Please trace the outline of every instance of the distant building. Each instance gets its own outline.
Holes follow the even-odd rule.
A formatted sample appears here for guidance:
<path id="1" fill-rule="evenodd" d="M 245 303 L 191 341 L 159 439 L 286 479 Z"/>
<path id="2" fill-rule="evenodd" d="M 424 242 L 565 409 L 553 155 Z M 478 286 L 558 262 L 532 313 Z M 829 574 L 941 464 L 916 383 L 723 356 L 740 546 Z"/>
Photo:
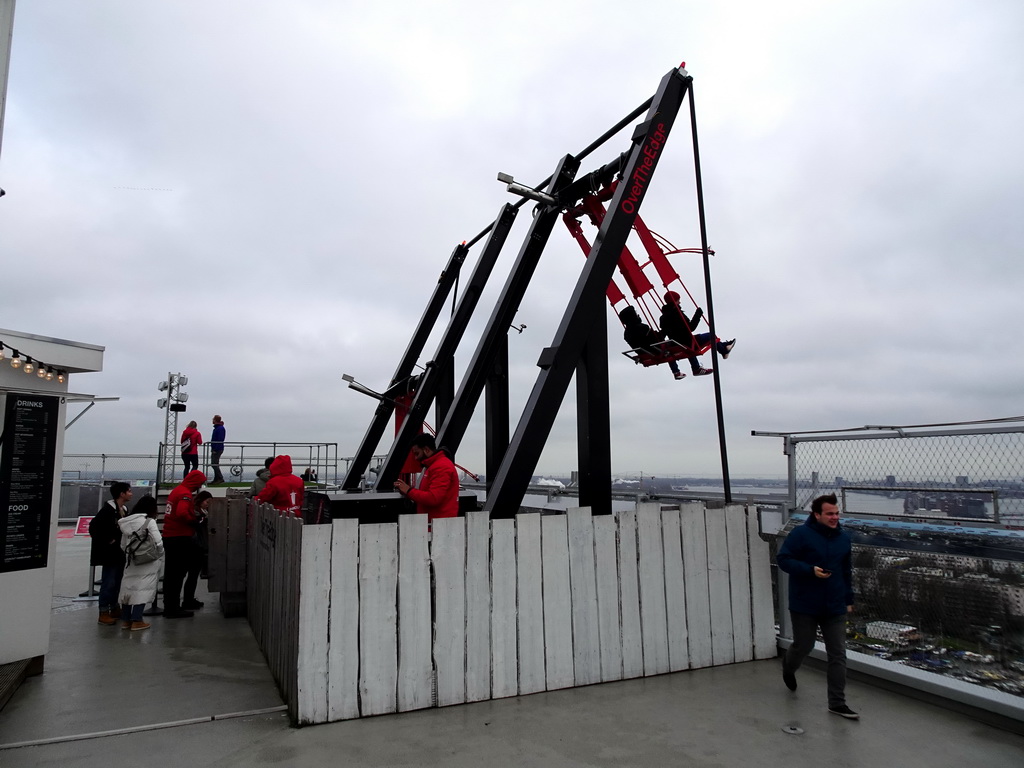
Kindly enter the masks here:
<path id="1" fill-rule="evenodd" d="M 904 644 L 922 639 L 918 628 L 913 626 L 882 621 L 875 621 L 866 623 L 865 633 L 868 637 L 885 640 L 899 644 Z"/>

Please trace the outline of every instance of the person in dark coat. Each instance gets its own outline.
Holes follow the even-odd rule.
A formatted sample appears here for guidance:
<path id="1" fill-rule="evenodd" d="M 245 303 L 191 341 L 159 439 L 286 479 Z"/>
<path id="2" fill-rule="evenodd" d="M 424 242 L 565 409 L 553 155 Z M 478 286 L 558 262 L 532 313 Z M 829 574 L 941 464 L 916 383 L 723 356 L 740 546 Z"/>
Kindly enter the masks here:
<path id="1" fill-rule="evenodd" d="M 618 315 L 624 326 L 624 339 L 631 349 L 653 355 L 660 355 L 660 349 L 654 346 L 665 339 L 665 333 L 655 331 L 642 321 L 635 307 L 627 305 Z M 680 380 L 686 377 L 679 369 L 675 359 L 667 361 L 675 379 Z"/>
<path id="2" fill-rule="evenodd" d="M 853 611 L 854 598 L 852 575 L 852 541 L 839 522 L 839 511 L 835 493 L 813 499 L 810 514 L 804 524 L 792 529 L 776 555 L 779 568 L 789 574 L 789 605 L 793 628 L 793 641 L 783 658 L 783 679 L 790 691 L 797 688 L 795 673 L 814 646 L 816 634 L 819 628 L 824 640 L 827 658 L 827 691 L 829 712 L 851 719 L 860 717 L 846 704 L 845 693 L 846 671 L 846 632 L 847 614 Z"/>
<path id="3" fill-rule="evenodd" d="M 671 339 L 685 348 L 690 349 L 705 346 L 713 340 L 710 333 L 693 334 L 693 330 L 703 317 L 703 310 L 698 306 L 692 318 L 687 318 L 680 305 L 680 294 L 674 291 L 668 291 L 664 296 L 665 300 L 660 319 L 661 330 Z M 703 368 L 697 355 L 688 358 L 694 376 L 701 376 L 713 373 L 713 369 Z M 717 341 L 716 344 L 718 353 L 723 359 L 727 359 L 737 340 L 733 339 L 727 342 Z"/>
<path id="4" fill-rule="evenodd" d="M 118 599 L 125 563 L 125 556 L 120 546 L 121 532 L 117 523 L 127 510 L 127 506 L 132 497 L 132 490 L 130 484 L 125 482 L 112 482 L 110 488 L 111 498 L 97 513 L 90 522 L 89 529 L 91 540 L 90 560 L 91 566 L 101 566 L 101 584 L 99 594 L 99 614 L 98 623 L 106 625 L 115 625 L 120 615 L 120 607 Z"/>
<path id="5" fill-rule="evenodd" d="M 224 451 L 224 443 L 226 436 L 226 427 L 220 415 L 214 415 L 212 418 L 213 427 L 210 445 L 210 464 L 215 476 L 210 484 L 223 484 L 225 481 L 220 468 L 220 459 Z"/>

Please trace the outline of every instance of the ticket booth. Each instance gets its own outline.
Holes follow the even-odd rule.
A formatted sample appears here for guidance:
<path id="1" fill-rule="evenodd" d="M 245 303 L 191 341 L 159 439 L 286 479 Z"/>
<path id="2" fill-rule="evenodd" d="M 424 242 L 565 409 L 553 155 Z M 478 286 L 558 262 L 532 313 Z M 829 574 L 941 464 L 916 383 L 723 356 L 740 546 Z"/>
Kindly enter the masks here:
<path id="1" fill-rule="evenodd" d="M 5 670 L 4 680 L 14 677 L 17 683 L 27 675 L 42 673 L 49 640 L 58 511 L 66 410 L 68 402 L 90 402 L 94 396 L 77 392 L 72 375 L 102 370 L 103 347 L 0 328 L 0 617 L 0 666 L 16 665 Z M 0 691 L 1 707 L 5 691 Z"/>

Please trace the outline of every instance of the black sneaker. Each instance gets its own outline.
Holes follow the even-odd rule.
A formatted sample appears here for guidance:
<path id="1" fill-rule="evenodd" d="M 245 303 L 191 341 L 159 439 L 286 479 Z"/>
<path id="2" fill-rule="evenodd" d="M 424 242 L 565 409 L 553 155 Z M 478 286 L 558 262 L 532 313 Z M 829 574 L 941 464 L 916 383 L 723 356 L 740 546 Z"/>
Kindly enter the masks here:
<path id="1" fill-rule="evenodd" d="M 721 356 L 723 359 L 727 359 L 732 350 L 735 345 L 736 341 L 735 339 L 728 341 L 724 343 L 722 352 Z"/>
<path id="2" fill-rule="evenodd" d="M 830 713 L 835 714 L 848 719 L 859 719 L 859 714 L 852 710 L 846 705 L 845 704 L 832 707 L 830 706 L 828 710 Z"/>
<path id="3" fill-rule="evenodd" d="M 793 672 L 788 670 L 783 666 L 782 676 L 786 687 L 791 691 L 797 691 L 797 681 Z"/>

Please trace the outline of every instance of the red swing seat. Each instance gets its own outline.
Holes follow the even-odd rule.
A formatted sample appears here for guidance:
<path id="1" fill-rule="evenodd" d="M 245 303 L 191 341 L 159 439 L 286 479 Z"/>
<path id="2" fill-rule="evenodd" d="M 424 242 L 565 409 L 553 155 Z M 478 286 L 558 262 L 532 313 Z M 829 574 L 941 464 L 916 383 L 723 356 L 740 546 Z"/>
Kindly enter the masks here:
<path id="1" fill-rule="evenodd" d="M 658 352 L 653 353 L 644 349 L 632 349 L 621 353 L 636 364 L 648 367 L 698 356 L 704 354 L 709 351 L 711 347 L 710 343 L 702 346 L 686 347 L 672 340 L 666 340 L 651 346 Z"/>
<path id="2" fill-rule="evenodd" d="M 654 303 L 658 300 L 654 287 L 644 272 L 645 267 L 653 266 L 664 287 L 677 281 L 692 301 L 692 297 L 667 258 L 669 254 L 690 253 L 703 253 L 699 248 L 677 248 L 660 235 L 648 228 L 641 217 L 637 214 L 633 226 L 650 260 L 640 265 L 627 246 L 623 248 L 617 267 L 638 306 L 642 304 L 649 308 L 646 297 L 654 297 Z M 588 258 L 592 245 L 582 231 L 580 220 L 585 215 L 598 230 L 607 214 L 603 203 L 611 198 L 619 182 L 615 180 L 596 193 L 584 197 L 579 205 L 563 213 L 563 221 L 583 251 L 584 256 Z M 636 364 L 649 367 L 702 355 L 711 350 L 711 343 L 701 345 L 694 339 L 693 346 L 685 346 L 669 338 L 641 349 L 631 349 L 622 353 Z M 622 303 L 629 304 L 626 295 L 612 279 L 606 291 L 606 296 L 613 309 Z M 650 310 L 644 313 L 649 323 L 655 318 Z"/>

